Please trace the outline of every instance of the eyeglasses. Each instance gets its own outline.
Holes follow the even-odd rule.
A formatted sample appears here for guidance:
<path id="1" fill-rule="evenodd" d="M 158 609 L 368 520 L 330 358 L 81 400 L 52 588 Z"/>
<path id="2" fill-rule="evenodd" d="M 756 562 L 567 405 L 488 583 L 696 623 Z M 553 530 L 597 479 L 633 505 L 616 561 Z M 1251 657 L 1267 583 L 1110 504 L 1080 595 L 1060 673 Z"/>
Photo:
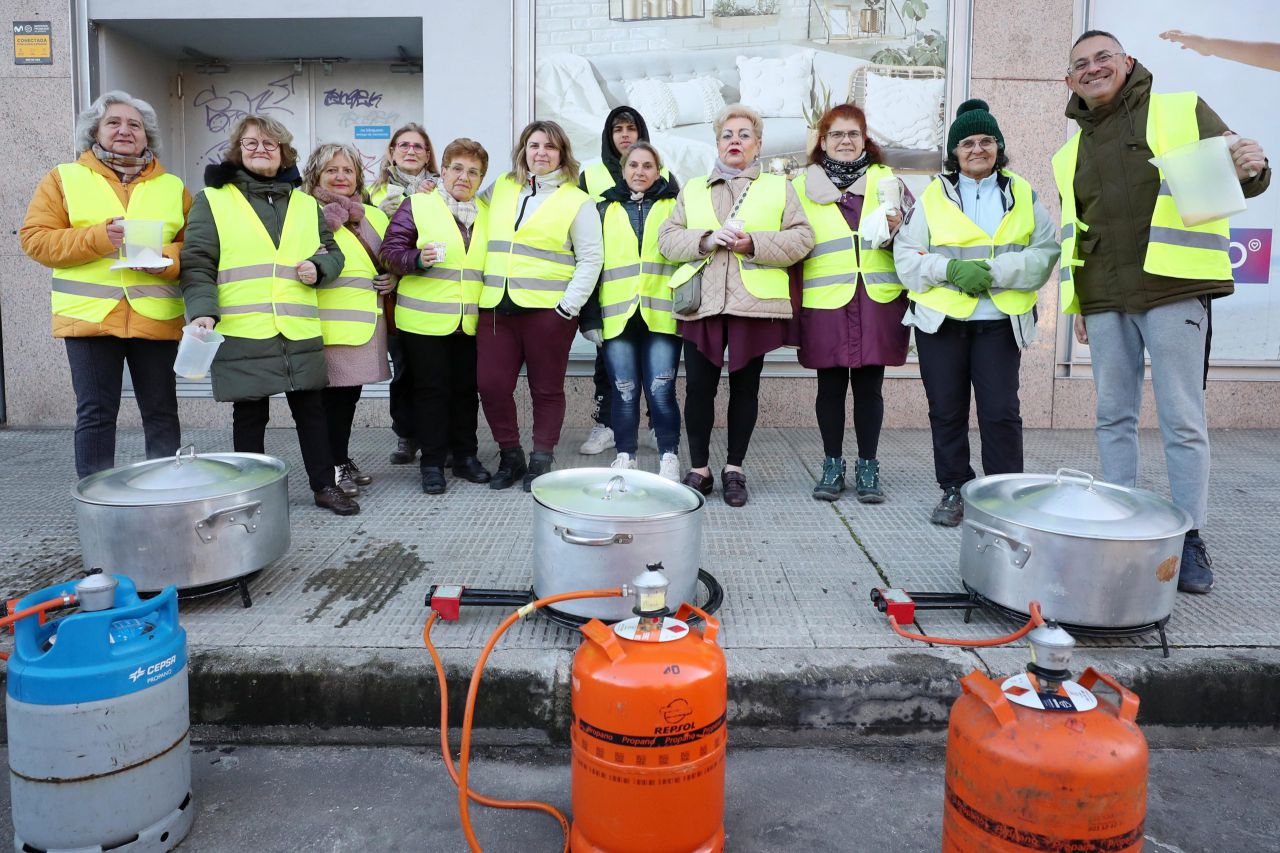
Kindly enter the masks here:
<path id="1" fill-rule="evenodd" d="M 395 147 L 397 150 L 404 151 L 408 151 L 423 152 L 427 150 L 426 146 L 418 143 L 406 142 L 398 142 Z"/>
<path id="2" fill-rule="evenodd" d="M 447 168 L 448 172 L 459 176 L 466 175 L 474 179 L 480 179 L 483 175 L 482 171 L 475 167 L 465 167 L 457 163 L 452 163 Z"/>
<path id="3" fill-rule="evenodd" d="M 827 139 L 838 143 L 846 140 L 853 141 L 861 139 L 863 135 L 861 131 L 856 130 L 850 131 L 829 131 L 826 135 Z"/>
<path id="4" fill-rule="evenodd" d="M 1071 64 L 1068 69 L 1068 75 L 1079 76 L 1088 71 L 1092 66 L 1096 65 L 1100 67 L 1110 63 L 1114 59 L 1126 57 L 1126 54 L 1122 52 L 1116 52 L 1104 51 L 1097 54 L 1091 59 L 1087 58 L 1083 58 Z"/>
<path id="5" fill-rule="evenodd" d="M 972 139 L 966 139 L 961 141 L 957 147 L 961 150 L 966 151 L 970 151 L 993 148 L 997 146 L 997 140 L 989 136 Z"/>
<path id="6" fill-rule="evenodd" d="M 247 151 L 256 151 L 260 148 L 268 153 L 278 149 L 280 143 L 266 140 L 251 139 L 242 139 L 240 144 L 243 149 Z"/>

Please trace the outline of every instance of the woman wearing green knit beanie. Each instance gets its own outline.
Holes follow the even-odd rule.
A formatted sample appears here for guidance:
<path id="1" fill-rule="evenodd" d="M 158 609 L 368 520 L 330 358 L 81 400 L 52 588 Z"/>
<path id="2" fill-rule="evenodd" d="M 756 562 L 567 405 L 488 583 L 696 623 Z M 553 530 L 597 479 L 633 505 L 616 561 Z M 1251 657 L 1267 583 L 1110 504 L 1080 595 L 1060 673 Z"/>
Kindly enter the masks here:
<path id="1" fill-rule="evenodd" d="M 936 479 L 944 494 L 930 516 L 932 523 L 956 527 L 964 516 L 961 486 L 976 476 L 970 462 L 968 431 L 971 394 L 976 400 L 984 475 L 1023 472 L 1023 441 L 1018 392 L 1021 351 L 1035 341 L 1037 291 L 1047 281 L 1060 255 L 1054 225 L 1027 181 L 1007 169 L 1006 141 L 987 102 L 975 98 L 961 104 L 949 129 L 943 172 L 934 178 L 908 214 L 894 244 L 895 267 L 911 302 L 903 323 L 914 327 L 920 370 L 928 401 Z"/>

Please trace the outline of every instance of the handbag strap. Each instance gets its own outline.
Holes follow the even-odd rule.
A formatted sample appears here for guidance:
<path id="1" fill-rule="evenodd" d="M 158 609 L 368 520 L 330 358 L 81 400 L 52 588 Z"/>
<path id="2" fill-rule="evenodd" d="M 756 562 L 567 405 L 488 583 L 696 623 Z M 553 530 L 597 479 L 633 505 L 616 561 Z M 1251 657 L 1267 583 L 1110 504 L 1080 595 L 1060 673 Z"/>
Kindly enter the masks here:
<path id="1" fill-rule="evenodd" d="M 737 198 L 725 220 L 734 218 L 743 203 L 755 181 L 751 180 Z"/>

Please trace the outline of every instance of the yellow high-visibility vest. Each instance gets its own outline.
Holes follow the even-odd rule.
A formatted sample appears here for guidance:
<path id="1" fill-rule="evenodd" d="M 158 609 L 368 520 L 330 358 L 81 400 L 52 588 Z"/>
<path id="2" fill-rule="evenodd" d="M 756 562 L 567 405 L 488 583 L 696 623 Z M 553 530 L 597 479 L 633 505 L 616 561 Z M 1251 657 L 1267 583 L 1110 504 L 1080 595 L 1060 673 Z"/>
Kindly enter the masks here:
<path id="1" fill-rule="evenodd" d="M 169 281 L 139 270 L 109 268 L 119 259 L 115 257 L 102 257 L 81 265 L 54 269 L 52 275 L 51 307 L 53 315 L 100 323 L 123 298 L 142 316 L 156 320 L 170 320 L 183 315 L 183 302 L 177 282 Z M 183 184 L 175 175 L 166 173 L 135 184 L 126 210 L 104 176 L 79 163 L 58 165 L 70 223 L 73 228 L 92 227 L 115 217 L 163 222 L 163 243 L 169 244 L 184 225 Z"/>
<path id="2" fill-rule="evenodd" d="M 417 193 L 412 196 L 411 208 L 417 233 L 417 247 L 421 249 L 434 242 L 445 243 L 445 259 L 401 279 L 398 288 L 395 320 L 397 329 L 416 334 L 438 336 L 451 334 L 460 327 L 464 333 L 475 336 L 478 323 L 478 307 L 487 252 L 489 207 L 477 198 L 477 215 L 472 228 L 469 246 L 464 243 L 459 227 L 443 198 L 437 192 L 427 194 Z"/>
<path id="3" fill-rule="evenodd" d="M 602 162 L 586 167 L 583 173 L 587 194 L 596 202 L 603 200 L 603 194 L 616 185 L 615 181 L 607 166 Z M 666 167 L 661 167 L 658 174 L 670 181 L 670 173 Z"/>
<path id="4" fill-rule="evenodd" d="M 344 266 L 339 276 L 331 282 L 317 287 L 316 293 L 324 345 L 362 345 L 372 339 L 381 312 L 380 298 L 373 285 L 373 279 L 378 273 L 374 260 L 353 232 L 344 226 L 334 231 L 334 239 L 344 255 Z M 366 219 L 380 236 L 384 234 L 389 220 L 379 209 L 365 204 Z"/>
<path id="5" fill-rule="evenodd" d="M 220 188 L 206 188 L 203 192 L 208 201 L 218 232 L 220 251 L 217 279 L 218 302 L 221 318 L 215 329 L 224 336 L 266 340 L 278 334 L 292 340 L 302 340 L 322 336 L 316 288 L 298 281 L 296 264 L 313 257 L 320 247 L 319 232 L 319 207 L 315 199 L 298 189 L 291 192 L 278 248 L 274 243 L 253 208 L 238 188 L 229 184 Z"/>
<path id="6" fill-rule="evenodd" d="M 1162 169 L 1161 181 L 1153 213 L 1143 268 L 1148 273 L 1170 277 L 1212 281 L 1230 281 L 1233 276 L 1229 252 L 1229 220 L 1225 218 L 1193 226 L 1183 225 Z M 1080 135 L 1078 130 L 1052 157 L 1052 168 L 1062 202 L 1060 300 L 1064 313 L 1079 313 L 1080 308 L 1072 277 L 1072 268 L 1084 265 L 1077 252 L 1077 232 L 1087 232 L 1089 226 L 1079 219 L 1074 190 Z M 1148 146 L 1156 158 L 1172 149 L 1198 141 L 1200 136 L 1196 114 L 1198 95 L 1194 92 L 1150 95 L 1145 135 Z"/>
<path id="7" fill-rule="evenodd" d="M 786 205 L 787 178 L 762 172 L 750 185 L 745 199 L 735 217 L 743 220 L 745 232 L 780 232 Z M 789 299 L 788 275 L 785 268 L 770 266 L 747 260 L 734 252 L 744 287 L 756 299 Z M 683 189 L 686 226 L 691 229 L 709 231 L 719 230 L 722 226 L 714 210 L 707 176 L 692 179 Z M 673 289 L 688 280 L 702 267 L 696 262 L 682 265 L 668 282 Z"/>
<path id="8" fill-rule="evenodd" d="M 490 201 L 489 231 L 482 292 L 479 307 L 490 308 L 498 305 L 505 290 L 517 306 L 529 308 L 554 308 L 562 298 L 575 270 L 576 261 L 570 238 L 570 228 L 582 204 L 590 202 L 588 196 L 574 185 L 562 184 L 529 215 L 525 216 L 518 230 L 514 227 L 521 187 L 509 173 L 498 179 Z"/>
<path id="9" fill-rule="evenodd" d="M 1035 227 L 1033 192 L 1028 182 L 1008 170 L 1001 170 L 1011 181 L 1013 205 L 1004 215 L 994 235 L 988 235 L 954 203 L 946 198 L 942 188 L 942 178 L 934 178 L 920 199 L 930 235 L 929 252 L 949 258 L 969 261 L 988 260 L 1006 252 L 1021 251 L 1028 246 Z M 972 315 L 978 304 L 978 297 L 967 294 L 951 286 L 936 286 L 922 293 L 908 290 L 908 298 L 955 318 L 962 319 Z M 1029 312 L 1037 301 L 1037 292 L 994 288 L 990 294 L 992 302 L 1004 314 L 1014 316 Z"/>
<path id="10" fill-rule="evenodd" d="M 668 280 L 679 266 L 662 255 L 658 247 L 658 233 L 662 224 L 670 215 L 675 205 L 675 198 L 657 200 L 645 218 L 643 246 L 638 241 L 627 212 L 621 203 L 615 202 L 608 206 L 603 219 L 604 259 L 599 296 L 603 319 L 603 338 L 609 339 L 620 335 L 631 316 L 638 310 L 649 331 L 670 334 L 675 334 L 676 326 Z"/>
<path id="11" fill-rule="evenodd" d="M 806 308 L 833 309 L 845 306 L 853 299 L 860 272 L 869 297 L 880 303 L 892 302 L 903 290 L 894 266 L 892 250 L 873 246 L 849 226 L 837 204 L 816 204 L 806 194 L 806 174 L 795 178 L 793 185 L 815 234 L 815 245 L 803 263 L 802 305 Z M 893 179 L 892 169 L 876 163 L 868 168 L 863 214 L 878 206 L 877 191 L 880 180 Z"/>

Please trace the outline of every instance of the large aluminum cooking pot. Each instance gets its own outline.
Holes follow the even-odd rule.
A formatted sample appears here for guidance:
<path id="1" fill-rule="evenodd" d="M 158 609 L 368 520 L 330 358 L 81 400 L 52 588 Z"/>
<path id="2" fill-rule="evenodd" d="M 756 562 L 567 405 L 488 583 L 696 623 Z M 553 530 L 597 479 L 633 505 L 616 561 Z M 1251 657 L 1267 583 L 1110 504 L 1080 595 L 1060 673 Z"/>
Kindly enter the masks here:
<path id="1" fill-rule="evenodd" d="M 1001 606 L 1025 613 L 1031 600 L 1039 601 L 1045 618 L 1073 625 L 1103 628 L 1130 628 L 1157 622 L 1172 614 L 1184 534 L 1193 525 L 1190 515 L 1164 498 L 1147 491 L 1100 482 L 1087 473 L 1062 468 L 1055 474 L 1012 474 L 991 476 L 969 482 L 961 490 L 965 502 L 960 571 L 966 587 Z"/>
<path id="2" fill-rule="evenodd" d="M 644 471 L 601 468 L 577 468 L 551 472 L 532 481 L 532 494 L 536 502 L 534 538 L 534 593 L 538 598 L 569 591 L 617 587 L 628 584 L 649 565 L 660 562 L 670 583 L 668 600 L 673 609 L 683 602 L 694 602 L 701 553 L 703 496 L 690 488 Z M 563 602 L 554 606 L 557 611 L 574 616 L 615 621 L 632 617 L 632 599 L 606 598 Z"/>
<path id="3" fill-rule="evenodd" d="M 158 459 L 98 472 L 81 480 L 73 490 L 84 567 L 101 567 L 105 572 L 130 576 L 139 591 L 159 591 L 171 583 L 181 589 L 231 581 L 265 567 L 287 552 L 290 542 L 287 468 L 284 462 L 271 456 L 246 453 L 197 454 L 189 445 L 172 458 Z"/>

